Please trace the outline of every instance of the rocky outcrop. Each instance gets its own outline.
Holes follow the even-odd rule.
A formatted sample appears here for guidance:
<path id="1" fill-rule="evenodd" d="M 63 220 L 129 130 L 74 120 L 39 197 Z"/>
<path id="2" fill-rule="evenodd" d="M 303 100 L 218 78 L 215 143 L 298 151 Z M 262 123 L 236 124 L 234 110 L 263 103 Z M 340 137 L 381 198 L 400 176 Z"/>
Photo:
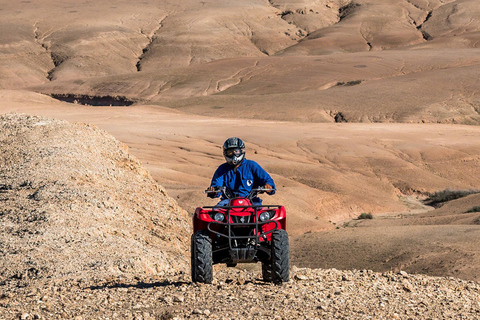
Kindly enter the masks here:
<path id="1" fill-rule="evenodd" d="M 180 208 L 152 178 L 136 159 L 128 153 L 127 147 L 103 131 L 92 125 L 76 124 L 40 117 L 15 114 L 0 115 L 0 283 L 4 285 L 12 281 L 25 284 L 34 279 L 78 279 L 114 276 L 125 274 L 145 274 L 156 275 L 179 272 L 187 267 L 189 225 L 186 212 Z"/>

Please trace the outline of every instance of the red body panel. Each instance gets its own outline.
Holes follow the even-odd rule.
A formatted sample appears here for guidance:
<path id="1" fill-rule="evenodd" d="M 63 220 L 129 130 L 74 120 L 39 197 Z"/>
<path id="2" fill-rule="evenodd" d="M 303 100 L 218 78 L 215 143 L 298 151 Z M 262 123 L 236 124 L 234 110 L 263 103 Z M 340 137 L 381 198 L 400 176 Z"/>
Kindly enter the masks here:
<path id="1" fill-rule="evenodd" d="M 213 229 L 217 226 L 221 226 L 213 218 L 213 214 L 218 212 L 222 213 L 227 217 L 229 217 L 229 221 L 222 222 L 225 226 L 228 222 L 232 223 L 232 217 L 247 217 L 254 216 L 255 208 L 247 198 L 237 198 L 231 200 L 228 208 L 224 208 L 220 207 L 216 208 L 207 208 L 197 207 L 194 215 L 193 216 L 193 226 L 194 232 L 201 230 L 208 230 L 208 223 L 215 222 L 211 225 Z M 256 208 L 257 212 L 253 222 L 257 222 L 260 214 L 266 211 L 273 213 L 268 221 L 273 221 L 263 224 L 259 233 L 266 233 L 265 237 L 259 241 L 271 241 L 271 232 L 275 229 L 282 229 L 286 230 L 286 212 L 284 206 L 261 206 Z"/>

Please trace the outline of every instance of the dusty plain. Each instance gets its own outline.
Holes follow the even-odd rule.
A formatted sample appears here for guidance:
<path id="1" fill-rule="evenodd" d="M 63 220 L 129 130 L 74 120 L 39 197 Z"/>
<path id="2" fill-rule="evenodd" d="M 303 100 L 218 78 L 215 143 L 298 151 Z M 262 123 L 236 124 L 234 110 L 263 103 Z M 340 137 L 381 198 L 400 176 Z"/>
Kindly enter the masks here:
<path id="1" fill-rule="evenodd" d="M 0 1 L 0 114 L 16 112 L 96 125 L 126 145 L 159 184 L 190 214 L 196 206 L 214 204 L 202 194 L 217 166 L 222 163 L 221 145 L 228 136 L 240 136 L 247 144 L 247 157 L 260 163 L 274 177 L 279 192 L 273 197 L 265 196 L 265 202 L 286 205 L 288 213 L 288 230 L 291 237 L 291 264 L 299 267 L 406 272 L 439 276 L 452 276 L 468 281 L 480 281 L 480 212 L 480 198 L 475 194 L 432 208 L 421 202 L 430 194 L 442 190 L 480 190 L 480 43 L 480 5 L 477 0 L 357 0 L 341 0 L 155 1 L 3 1 Z M 192 310 L 181 317 L 206 317 L 202 312 Z M 372 220 L 356 220 L 361 213 L 372 213 Z M 449 318 L 448 310 L 437 318 Z M 313 317 L 298 313 L 297 317 Z"/>

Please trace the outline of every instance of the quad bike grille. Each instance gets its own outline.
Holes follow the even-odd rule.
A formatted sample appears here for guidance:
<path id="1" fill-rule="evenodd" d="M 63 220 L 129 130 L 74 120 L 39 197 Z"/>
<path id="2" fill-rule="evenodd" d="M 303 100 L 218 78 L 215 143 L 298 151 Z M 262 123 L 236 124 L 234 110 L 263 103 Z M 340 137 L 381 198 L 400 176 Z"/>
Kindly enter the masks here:
<path id="1" fill-rule="evenodd" d="M 240 224 L 249 223 L 254 220 L 253 217 L 254 216 L 242 216 L 230 215 L 231 220 L 236 224 Z"/>

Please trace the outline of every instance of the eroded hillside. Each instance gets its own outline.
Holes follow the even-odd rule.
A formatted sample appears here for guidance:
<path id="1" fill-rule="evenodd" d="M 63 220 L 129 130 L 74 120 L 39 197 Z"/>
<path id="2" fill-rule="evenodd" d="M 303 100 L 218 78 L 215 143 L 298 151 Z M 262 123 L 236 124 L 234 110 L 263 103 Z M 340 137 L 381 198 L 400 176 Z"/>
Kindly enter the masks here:
<path id="1" fill-rule="evenodd" d="M 75 2 L 51 0 L 35 7 L 30 1 L 14 4 L 4 1 L 0 40 L 0 88 L 34 90 L 66 101 L 96 105 L 147 103 L 171 107 L 194 113 L 230 117 L 233 112 L 239 112 L 244 117 L 295 121 L 332 122 L 393 122 L 478 124 L 480 120 L 478 102 L 479 85 L 477 79 L 479 64 L 478 48 L 480 27 L 477 17 L 480 9 L 476 0 L 422 1 L 347 0 L 289 1 L 281 0 L 217 1 L 213 2 L 192 0 L 172 1 L 145 1 L 134 5 L 125 1 Z"/>

